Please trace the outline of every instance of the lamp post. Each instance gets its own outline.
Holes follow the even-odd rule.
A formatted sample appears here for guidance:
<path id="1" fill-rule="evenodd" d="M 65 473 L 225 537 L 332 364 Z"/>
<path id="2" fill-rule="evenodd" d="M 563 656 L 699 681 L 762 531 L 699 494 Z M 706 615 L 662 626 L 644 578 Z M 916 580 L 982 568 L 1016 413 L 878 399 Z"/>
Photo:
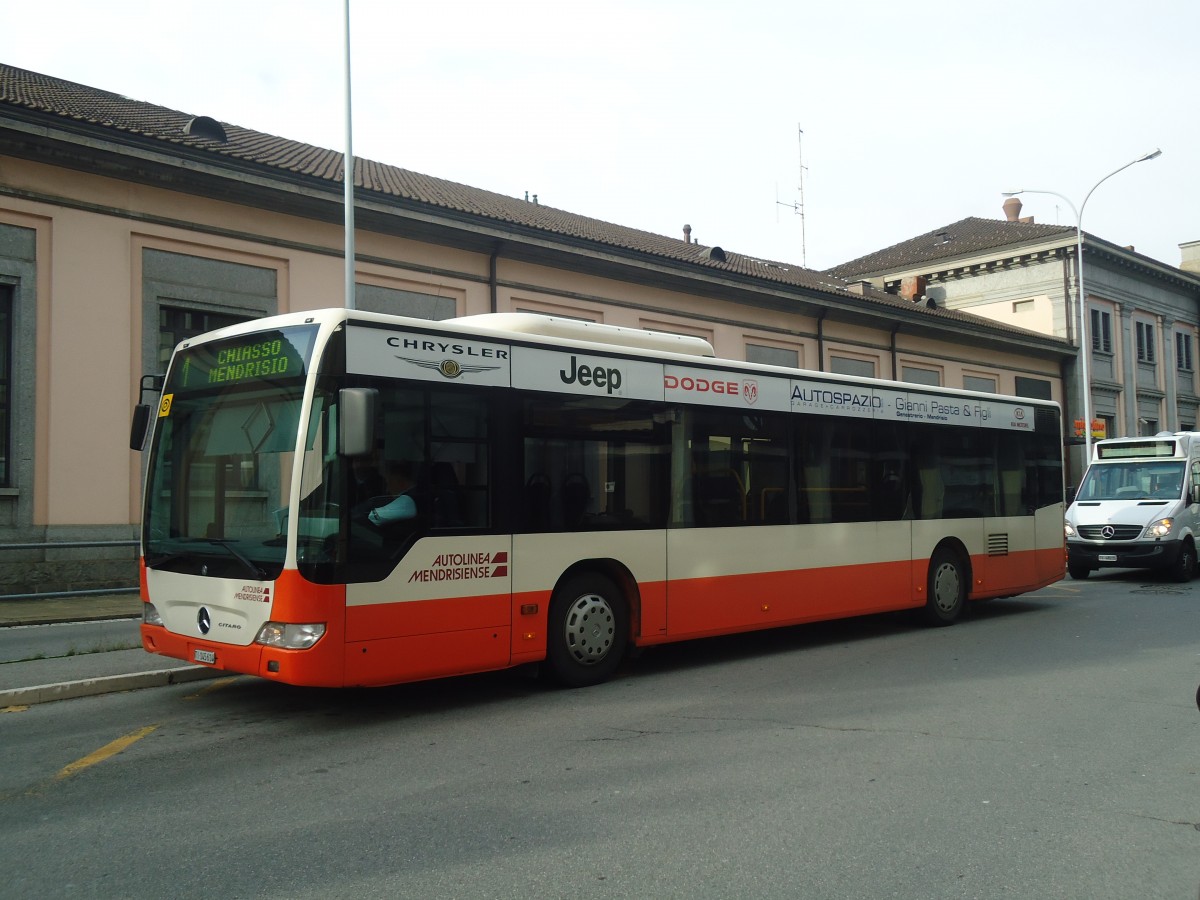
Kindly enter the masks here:
<path id="1" fill-rule="evenodd" d="M 1084 285 L 1083 242 L 1082 215 L 1091 196 L 1102 183 L 1132 165 L 1161 156 L 1161 149 L 1156 149 L 1123 165 L 1102 178 L 1091 187 L 1078 210 L 1068 198 L 1057 192 L 1046 190 L 1025 189 L 1002 193 L 1006 198 L 1025 193 L 1047 194 L 1058 198 L 1065 202 L 1075 215 L 1077 238 L 1077 294 L 1080 374 L 1085 451 L 1083 469 L 1090 463 L 1091 449 L 1091 416 L 1089 362 L 1091 347 L 1088 339 L 1086 297 Z"/>

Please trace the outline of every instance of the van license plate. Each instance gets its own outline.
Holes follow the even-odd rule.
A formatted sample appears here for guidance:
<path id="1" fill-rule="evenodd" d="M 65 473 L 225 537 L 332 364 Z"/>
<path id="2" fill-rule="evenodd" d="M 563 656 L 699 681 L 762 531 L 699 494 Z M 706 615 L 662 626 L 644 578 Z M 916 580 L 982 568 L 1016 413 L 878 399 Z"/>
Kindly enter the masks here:
<path id="1" fill-rule="evenodd" d="M 199 663 L 210 664 L 216 664 L 216 655 L 215 651 L 199 649 L 194 649 L 194 661 Z"/>
<path id="2" fill-rule="evenodd" d="M 1117 556 L 1114 554 L 1099 554 L 1099 562 L 1111 562 L 1115 563 L 1117 560 Z M 197 651 L 198 653 L 202 651 Z"/>

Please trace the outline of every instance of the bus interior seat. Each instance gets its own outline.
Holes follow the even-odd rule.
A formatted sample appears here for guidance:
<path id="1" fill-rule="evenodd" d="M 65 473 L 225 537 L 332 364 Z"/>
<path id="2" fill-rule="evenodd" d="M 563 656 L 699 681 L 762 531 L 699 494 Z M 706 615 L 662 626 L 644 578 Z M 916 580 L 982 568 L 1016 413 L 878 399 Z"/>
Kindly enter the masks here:
<path id="1" fill-rule="evenodd" d="M 788 520 L 788 512 L 786 488 L 782 487 L 770 487 L 761 489 L 760 496 L 759 511 L 760 521 L 765 524 L 786 524 Z"/>
<path id="2" fill-rule="evenodd" d="M 550 526 L 551 484 L 547 476 L 541 473 L 535 473 L 527 479 L 525 487 L 525 518 L 527 526 L 531 531 L 547 531 Z"/>
<path id="3" fill-rule="evenodd" d="M 449 462 L 434 462 L 430 468 L 430 481 L 433 504 L 433 526 L 438 527 L 453 527 L 465 524 L 463 517 L 461 492 L 456 472 Z"/>
<path id="4" fill-rule="evenodd" d="M 695 489 L 696 503 L 696 517 L 698 525 L 719 526 L 740 524 L 746 522 L 746 496 L 740 477 L 731 469 L 722 469 L 704 473 L 696 475 Z"/>
<path id="5" fill-rule="evenodd" d="M 590 487 L 585 477 L 580 473 L 570 473 L 564 479 L 560 494 L 564 526 L 568 528 L 577 528 L 582 521 L 591 498 Z"/>

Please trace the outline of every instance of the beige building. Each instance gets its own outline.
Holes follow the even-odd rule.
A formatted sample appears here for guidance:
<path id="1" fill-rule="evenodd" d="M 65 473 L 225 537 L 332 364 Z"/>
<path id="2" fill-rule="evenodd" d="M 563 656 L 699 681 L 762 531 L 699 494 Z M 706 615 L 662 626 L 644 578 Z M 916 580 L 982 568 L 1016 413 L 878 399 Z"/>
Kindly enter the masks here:
<path id="1" fill-rule="evenodd" d="M 0 596 L 133 585 L 142 458 L 128 448 L 130 415 L 143 375 L 161 373 L 176 341 L 216 326 L 266 314 L 343 305 L 342 154 L 0 64 L 0 526 Z M 682 224 L 678 237 L 655 235 L 361 159 L 356 166 L 356 306 L 436 319 L 493 311 L 529 311 L 706 337 L 720 356 L 1062 400 L 1063 369 L 1075 352 L 1064 338 L 890 295 L 816 272 L 692 242 Z"/>
<path id="2" fill-rule="evenodd" d="M 1123 437 L 1195 429 L 1200 421 L 1200 368 L 1197 364 L 1197 340 L 1200 335 L 1200 242 L 1181 244 L 1182 267 L 1172 266 L 1085 232 L 1083 236 L 1084 279 L 1086 298 L 1090 424 L 1095 436 Z M 1021 215 L 1022 201 L 1013 197 L 1003 203 L 1004 220 L 967 218 L 831 269 L 829 276 L 863 279 L 878 289 L 896 292 L 914 291 L 943 306 L 1061 338 L 1076 346 L 1080 343 L 1078 234 L 1075 227 L 1043 224 Z M 1070 455 L 1070 479 L 1076 484 L 1084 466 L 1082 373 L 1073 360 L 1067 371 L 1065 413 L 1078 441 Z"/>

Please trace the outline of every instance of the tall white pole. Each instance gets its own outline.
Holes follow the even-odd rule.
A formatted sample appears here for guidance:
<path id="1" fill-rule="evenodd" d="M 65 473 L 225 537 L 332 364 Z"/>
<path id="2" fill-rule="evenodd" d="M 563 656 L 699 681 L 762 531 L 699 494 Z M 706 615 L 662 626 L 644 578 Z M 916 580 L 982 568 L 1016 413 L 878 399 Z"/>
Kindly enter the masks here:
<path id="1" fill-rule="evenodd" d="M 1028 189 L 1004 193 L 1005 197 L 1025 193 L 1037 193 L 1055 196 L 1067 204 L 1075 215 L 1077 236 L 1076 268 L 1080 373 L 1085 454 L 1083 462 L 1084 470 L 1090 464 L 1091 452 L 1091 412 L 1089 366 L 1091 347 L 1088 330 L 1088 315 L 1084 275 L 1082 215 L 1091 196 L 1102 183 L 1127 168 L 1137 163 L 1158 157 L 1162 151 L 1158 148 L 1123 165 L 1096 182 L 1087 193 L 1081 206 L 1077 209 L 1067 197 L 1055 191 Z M 1135 402 L 1133 397 L 1128 402 Z"/>
<path id="2" fill-rule="evenodd" d="M 350 14 L 350 0 L 344 0 L 344 72 L 345 118 L 344 191 L 345 242 L 344 257 L 345 274 L 344 299 L 345 309 L 355 309 L 355 271 L 354 160 L 352 142 L 351 63 Z"/>

